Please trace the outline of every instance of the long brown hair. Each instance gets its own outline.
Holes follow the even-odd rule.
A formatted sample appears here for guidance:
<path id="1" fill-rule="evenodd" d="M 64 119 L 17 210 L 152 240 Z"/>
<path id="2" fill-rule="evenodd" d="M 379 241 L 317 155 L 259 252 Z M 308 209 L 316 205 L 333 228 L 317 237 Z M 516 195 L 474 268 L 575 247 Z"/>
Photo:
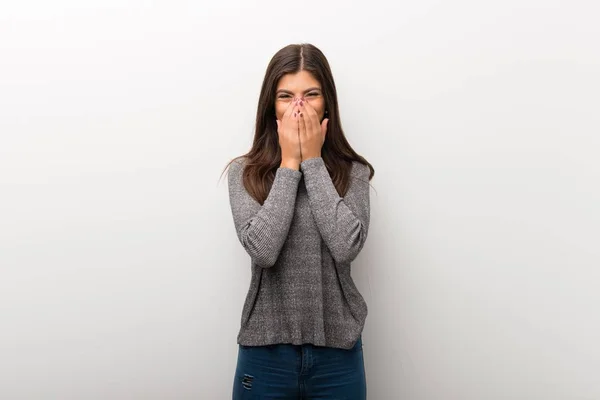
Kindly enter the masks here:
<path id="1" fill-rule="evenodd" d="M 276 170 L 281 166 L 281 151 L 277 129 L 275 109 L 275 94 L 278 82 L 286 74 L 299 72 L 303 70 L 310 72 L 321 85 L 328 117 L 327 134 L 321 151 L 321 155 L 338 193 L 342 197 L 346 194 L 350 181 L 350 171 L 354 160 L 370 167 L 369 181 L 374 175 L 374 169 L 371 164 L 353 150 L 343 133 L 339 113 L 336 88 L 329 64 L 323 53 L 313 44 L 291 44 L 279 50 L 272 58 L 267 68 L 259 97 L 253 145 L 249 152 L 233 159 L 226 166 L 223 173 L 233 161 L 246 157 L 243 179 L 244 185 L 249 194 L 262 205 L 267 197 L 275 177 Z"/>

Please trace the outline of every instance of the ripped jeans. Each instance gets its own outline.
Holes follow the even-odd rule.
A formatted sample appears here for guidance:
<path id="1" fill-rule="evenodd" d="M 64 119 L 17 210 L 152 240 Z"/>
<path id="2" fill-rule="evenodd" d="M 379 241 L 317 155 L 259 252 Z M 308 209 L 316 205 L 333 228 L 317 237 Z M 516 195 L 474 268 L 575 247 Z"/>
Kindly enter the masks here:
<path id="1" fill-rule="evenodd" d="M 305 344 L 301 345 L 281 344 L 262 346 L 250 346 L 238 345 L 238 357 L 233 386 L 233 400 L 259 400 L 276 399 L 297 400 L 324 399 L 347 400 L 366 400 L 366 380 L 361 336 L 359 338 L 351 350 Z"/>

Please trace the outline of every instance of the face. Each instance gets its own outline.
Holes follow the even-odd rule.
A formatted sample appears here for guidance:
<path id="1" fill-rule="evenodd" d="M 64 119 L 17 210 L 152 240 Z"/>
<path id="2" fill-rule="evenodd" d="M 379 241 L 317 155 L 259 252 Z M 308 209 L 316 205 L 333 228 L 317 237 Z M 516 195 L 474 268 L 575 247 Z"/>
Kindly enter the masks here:
<path id="1" fill-rule="evenodd" d="M 319 121 L 323 120 L 325 109 L 325 103 L 320 83 L 314 77 L 310 72 L 303 70 L 297 73 L 290 73 L 282 76 L 277 85 L 275 97 L 275 110 L 277 119 L 281 120 L 286 110 L 294 98 L 302 98 L 314 108 L 319 117 Z"/>

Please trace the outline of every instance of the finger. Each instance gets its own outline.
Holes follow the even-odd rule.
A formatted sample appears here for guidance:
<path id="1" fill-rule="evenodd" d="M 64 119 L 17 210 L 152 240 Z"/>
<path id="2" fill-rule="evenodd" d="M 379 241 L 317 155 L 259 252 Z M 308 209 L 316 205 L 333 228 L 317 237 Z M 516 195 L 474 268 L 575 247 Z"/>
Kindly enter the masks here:
<path id="1" fill-rule="evenodd" d="M 297 102 L 295 99 L 294 101 L 295 105 L 293 109 L 292 115 L 295 114 L 294 116 L 297 120 L 296 122 L 300 123 L 299 122 L 299 116 L 301 109 L 301 107 L 298 98 Z"/>
<path id="2" fill-rule="evenodd" d="M 301 140 L 302 140 L 306 141 L 307 137 L 307 129 L 306 122 L 305 117 L 306 119 L 306 114 L 302 111 L 300 111 L 299 116 L 299 132 Z"/>
<path id="3" fill-rule="evenodd" d="M 288 106 L 288 109 L 285 111 L 290 113 L 286 116 L 289 118 L 293 116 L 294 112 L 296 112 L 296 115 L 299 111 L 299 105 L 297 99 L 293 99 Z"/>
<path id="4" fill-rule="evenodd" d="M 305 101 L 303 109 L 304 108 L 309 117 L 307 125 L 312 132 L 316 132 L 319 131 L 320 125 L 318 118 L 318 114 L 314 108 L 310 103 Z"/>
<path id="5" fill-rule="evenodd" d="M 296 137 L 298 133 L 298 123 L 299 125 L 297 107 L 292 107 L 291 110 L 291 114 L 286 117 L 284 121 L 282 121 L 283 131 L 288 133 L 289 134 L 294 134 Z"/>
<path id="6" fill-rule="evenodd" d="M 316 116 L 318 115 L 314 107 L 307 101 L 304 102 L 304 107 L 305 107 L 310 117 L 314 116 L 312 115 Z"/>
<path id="7" fill-rule="evenodd" d="M 300 119 L 299 115 L 299 111 L 296 106 L 292 115 L 290 118 L 290 123 L 292 124 L 293 128 L 294 134 L 297 135 L 299 131 L 299 119 Z"/>
<path id="8" fill-rule="evenodd" d="M 312 135 L 314 131 L 312 129 L 312 125 L 309 117 L 306 112 L 306 109 L 302 108 L 302 110 L 300 116 L 301 120 L 301 124 L 304 128 L 304 134 L 306 139 L 308 139 L 310 135 Z"/>
<path id="9" fill-rule="evenodd" d="M 294 101 L 291 101 L 283 115 L 282 119 L 287 119 L 293 113 L 294 107 L 295 106 Z"/>

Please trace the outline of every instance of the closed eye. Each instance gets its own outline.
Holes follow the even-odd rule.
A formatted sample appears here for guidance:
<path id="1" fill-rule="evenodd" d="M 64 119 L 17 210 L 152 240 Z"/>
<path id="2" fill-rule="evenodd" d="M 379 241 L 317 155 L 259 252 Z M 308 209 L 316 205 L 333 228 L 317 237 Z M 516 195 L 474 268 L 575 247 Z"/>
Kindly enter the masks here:
<path id="1" fill-rule="evenodd" d="M 292 97 L 290 94 L 282 93 L 277 96 L 278 99 L 288 99 Z M 305 97 L 316 97 L 320 95 L 320 93 L 318 92 L 310 92 L 306 94 Z"/>

